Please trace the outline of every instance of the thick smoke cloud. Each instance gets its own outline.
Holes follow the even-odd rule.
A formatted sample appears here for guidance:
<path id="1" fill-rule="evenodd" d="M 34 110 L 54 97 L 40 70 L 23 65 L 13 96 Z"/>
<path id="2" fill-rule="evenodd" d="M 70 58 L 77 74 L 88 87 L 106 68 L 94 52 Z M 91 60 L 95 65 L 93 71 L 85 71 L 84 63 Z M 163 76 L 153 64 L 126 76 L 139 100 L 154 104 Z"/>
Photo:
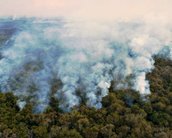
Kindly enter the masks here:
<path id="1" fill-rule="evenodd" d="M 13 21 L 17 30 L 5 44 L 1 46 L 1 53 L 2 57 L 0 61 L 0 87 L 2 92 L 6 92 L 11 91 L 19 97 L 19 104 L 22 108 L 25 104 L 25 102 L 31 102 L 35 104 L 35 112 L 42 112 L 48 106 L 50 97 L 53 95 L 59 100 L 60 104 L 59 106 L 65 111 L 69 111 L 72 107 L 77 106 L 84 100 L 87 105 L 92 107 L 101 108 L 101 98 L 107 95 L 110 87 L 112 84 L 114 89 L 120 89 L 131 88 L 139 92 L 144 96 L 150 93 L 149 84 L 148 80 L 146 80 L 146 73 L 150 72 L 154 67 L 154 63 L 153 56 L 158 55 L 164 55 L 170 58 L 172 57 L 171 36 L 172 36 L 171 27 L 166 25 L 147 24 L 143 22 L 113 22 L 105 23 L 73 21 L 56 19 L 52 20 L 34 19 L 22 19 Z"/>

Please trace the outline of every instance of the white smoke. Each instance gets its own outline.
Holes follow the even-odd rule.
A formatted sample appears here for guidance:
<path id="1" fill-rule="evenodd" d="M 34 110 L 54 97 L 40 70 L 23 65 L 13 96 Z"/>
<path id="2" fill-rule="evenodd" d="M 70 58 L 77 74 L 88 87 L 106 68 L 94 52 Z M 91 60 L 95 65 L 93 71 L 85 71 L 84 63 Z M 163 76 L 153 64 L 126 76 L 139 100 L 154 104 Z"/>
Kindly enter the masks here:
<path id="1" fill-rule="evenodd" d="M 146 73 L 150 72 L 154 67 L 154 63 L 153 56 L 166 51 L 170 50 L 168 57 L 172 56 L 171 53 L 171 40 L 172 34 L 171 27 L 166 25 L 158 26 L 154 24 L 147 24 L 143 22 L 115 22 L 105 23 L 73 21 L 68 21 L 56 19 L 52 20 L 34 19 L 25 19 L 25 23 L 18 21 L 17 25 L 20 31 L 11 37 L 12 44 L 2 46 L 1 51 L 2 58 L 0 61 L 0 87 L 2 92 L 13 91 L 15 95 L 19 96 L 21 101 L 21 106 L 23 109 L 24 101 L 36 103 L 36 112 L 42 112 L 49 104 L 50 95 L 54 94 L 58 99 L 60 103 L 60 108 L 66 111 L 70 111 L 71 108 L 80 104 L 83 99 L 85 100 L 87 105 L 92 107 L 101 108 L 101 103 L 102 97 L 107 96 L 110 86 L 113 85 L 114 89 L 123 89 L 129 87 L 139 92 L 143 95 L 149 94 L 150 92 L 148 79 L 146 81 Z M 55 92 L 52 92 L 53 82 L 55 80 L 60 80 L 62 85 L 57 87 Z"/>

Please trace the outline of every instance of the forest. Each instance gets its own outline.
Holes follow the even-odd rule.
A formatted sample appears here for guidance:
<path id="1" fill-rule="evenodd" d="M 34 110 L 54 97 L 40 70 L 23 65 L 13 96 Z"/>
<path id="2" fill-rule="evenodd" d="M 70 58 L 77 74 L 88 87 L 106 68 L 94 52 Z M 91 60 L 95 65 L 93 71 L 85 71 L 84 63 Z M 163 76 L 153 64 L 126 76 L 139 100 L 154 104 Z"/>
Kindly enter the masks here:
<path id="1" fill-rule="evenodd" d="M 12 92 L 6 93 L 0 93 L 0 137 L 5 138 L 172 138 L 172 67 L 172 61 L 161 57 L 155 57 L 155 67 L 152 72 L 147 74 L 147 78 L 150 82 L 150 86 L 151 94 L 144 96 L 135 91 L 130 89 L 120 90 L 113 90 L 111 87 L 109 90 L 109 94 L 103 98 L 102 103 L 103 107 L 101 109 L 97 109 L 88 107 L 84 103 L 77 107 L 73 108 L 71 112 L 65 112 L 61 111 L 58 107 L 58 100 L 52 97 L 48 108 L 44 112 L 39 114 L 33 113 L 33 104 L 27 104 L 21 111 L 17 104 L 17 97 L 12 94 Z"/>

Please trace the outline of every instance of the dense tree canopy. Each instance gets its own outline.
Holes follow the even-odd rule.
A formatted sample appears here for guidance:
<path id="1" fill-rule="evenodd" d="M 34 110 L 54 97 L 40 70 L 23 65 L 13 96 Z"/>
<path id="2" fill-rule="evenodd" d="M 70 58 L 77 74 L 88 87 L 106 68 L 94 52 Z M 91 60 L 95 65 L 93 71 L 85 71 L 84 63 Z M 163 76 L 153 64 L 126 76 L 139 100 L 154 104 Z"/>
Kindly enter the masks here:
<path id="1" fill-rule="evenodd" d="M 171 138 L 172 136 L 172 66 L 172 61 L 165 59 L 155 57 L 156 60 L 155 65 L 155 69 L 151 73 L 147 74 L 147 78 L 150 82 L 151 94 L 145 97 L 141 96 L 139 93 L 134 91 L 130 89 L 122 90 L 118 90 L 114 91 L 110 89 L 109 94 L 102 99 L 103 108 L 100 109 L 90 108 L 84 105 L 84 104 L 79 107 L 74 108 L 71 112 L 65 113 L 58 109 L 58 101 L 52 97 L 50 105 L 44 113 L 38 114 L 34 114 L 32 111 L 33 109 L 31 104 L 27 104 L 21 111 L 17 105 L 17 98 L 11 93 L 0 93 L 0 137 L 5 138 L 29 138 L 27 137 L 36 138 L 95 138 Z"/>

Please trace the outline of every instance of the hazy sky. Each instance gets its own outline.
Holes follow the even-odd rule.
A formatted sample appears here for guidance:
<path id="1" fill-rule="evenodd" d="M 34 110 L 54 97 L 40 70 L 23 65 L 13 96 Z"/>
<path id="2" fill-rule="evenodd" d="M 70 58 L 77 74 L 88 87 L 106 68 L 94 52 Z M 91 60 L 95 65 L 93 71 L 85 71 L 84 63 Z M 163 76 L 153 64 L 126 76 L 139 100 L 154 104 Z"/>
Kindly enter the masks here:
<path id="1" fill-rule="evenodd" d="M 57 16 L 62 16 L 74 18 L 89 19 L 100 19 L 104 20 L 120 18 L 125 19 L 125 18 L 129 19 L 134 18 L 142 18 L 144 17 L 152 19 L 155 18 L 160 19 L 171 20 L 172 18 L 172 7 L 171 9 L 172 4 L 172 0 L 0 0 L 0 16 L 8 16 L 12 15 L 19 16 L 42 16 L 48 17 Z"/>

